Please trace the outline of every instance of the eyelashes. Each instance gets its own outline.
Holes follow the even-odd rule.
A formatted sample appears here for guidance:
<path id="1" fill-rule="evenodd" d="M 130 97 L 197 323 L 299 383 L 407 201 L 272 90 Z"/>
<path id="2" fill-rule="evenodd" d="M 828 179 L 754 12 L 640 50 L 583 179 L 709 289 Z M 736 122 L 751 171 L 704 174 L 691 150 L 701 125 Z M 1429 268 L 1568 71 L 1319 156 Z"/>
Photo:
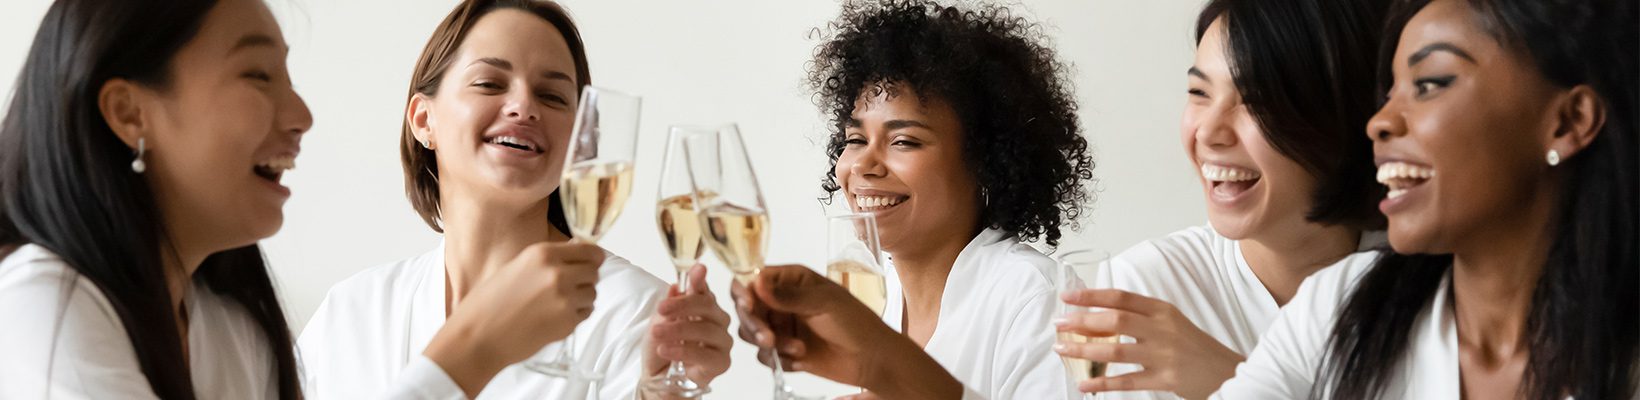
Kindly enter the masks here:
<path id="1" fill-rule="evenodd" d="M 1414 80 L 1415 93 L 1420 98 L 1449 87 L 1456 77 L 1451 75 L 1443 76 L 1421 78 Z"/>

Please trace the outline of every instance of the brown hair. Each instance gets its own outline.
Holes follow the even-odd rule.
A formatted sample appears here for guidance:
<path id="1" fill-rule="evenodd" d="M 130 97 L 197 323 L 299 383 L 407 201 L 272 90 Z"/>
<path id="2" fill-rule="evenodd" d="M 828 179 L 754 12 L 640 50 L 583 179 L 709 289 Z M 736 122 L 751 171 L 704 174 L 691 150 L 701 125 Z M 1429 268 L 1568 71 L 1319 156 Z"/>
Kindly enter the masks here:
<path id="1" fill-rule="evenodd" d="M 544 0 L 467 0 L 458 5 L 436 28 L 417 61 L 406 101 L 418 93 L 431 97 L 436 95 L 445 73 L 452 62 L 457 49 L 478 20 L 491 12 L 507 9 L 517 9 L 539 16 L 561 32 L 574 60 L 578 90 L 592 83 L 584 46 L 577 28 L 566 10 L 555 2 Z M 434 151 L 421 146 L 414 136 L 409 121 L 404 121 L 401 131 L 400 150 L 405 177 L 406 193 L 413 207 L 431 228 L 438 232 L 443 232 L 440 223 L 440 200 L 437 165 Z M 570 234 L 556 190 L 549 198 L 549 222 L 565 234 Z"/>

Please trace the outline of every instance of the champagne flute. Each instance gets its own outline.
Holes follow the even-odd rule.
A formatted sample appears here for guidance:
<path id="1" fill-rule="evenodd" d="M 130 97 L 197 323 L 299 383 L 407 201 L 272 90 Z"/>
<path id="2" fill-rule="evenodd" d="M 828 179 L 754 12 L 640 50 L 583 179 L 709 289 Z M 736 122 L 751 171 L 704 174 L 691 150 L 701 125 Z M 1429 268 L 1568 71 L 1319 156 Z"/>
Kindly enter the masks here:
<path id="1" fill-rule="evenodd" d="M 882 315 L 886 301 L 886 286 L 883 274 L 879 239 L 874 215 L 866 212 L 833 216 L 828 218 L 828 248 L 827 277 L 845 288 L 855 297 L 878 315 Z"/>
<path id="2" fill-rule="evenodd" d="M 1085 250 L 1074 250 L 1061 255 L 1058 259 L 1062 276 L 1057 279 L 1058 291 L 1061 294 L 1090 287 L 1095 288 L 1106 288 L 1113 287 L 1109 264 L 1110 253 Z M 1074 382 L 1080 382 L 1098 376 L 1104 376 L 1108 363 L 1066 356 L 1061 357 L 1069 378 Z M 1060 342 L 1081 343 L 1119 343 L 1120 335 L 1096 336 L 1087 336 L 1071 332 L 1058 332 L 1058 338 Z M 1062 301 L 1058 303 L 1058 315 L 1063 317 L 1078 313 L 1103 310 L 1069 304 Z M 1085 285 L 1076 274 L 1078 269 L 1093 267 L 1094 277 L 1092 285 Z M 1094 398 L 1094 394 L 1084 394 L 1083 398 Z"/>
<path id="3" fill-rule="evenodd" d="M 680 291 L 687 293 L 690 288 L 686 273 L 697 261 L 703 250 L 701 238 L 701 223 L 695 206 L 682 147 L 682 139 L 691 135 L 706 133 L 715 133 L 715 128 L 689 127 L 674 126 L 670 129 L 667 146 L 662 161 L 662 168 L 657 198 L 657 225 L 676 271 L 676 276 Z M 710 388 L 693 381 L 687 376 L 684 364 L 680 361 L 673 361 L 665 374 L 646 379 L 642 386 L 652 393 L 675 398 L 697 398 L 710 392 Z"/>
<path id="4" fill-rule="evenodd" d="M 595 243 L 606 233 L 621 212 L 630 193 L 641 105 L 639 97 L 587 85 L 582 91 L 574 121 L 559 188 L 560 199 L 574 240 Z M 553 360 L 526 362 L 526 368 L 545 374 L 573 380 L 594 380 L 602 378 L 603 374 L 583 369 L 573 357 L 573 333 L 564 339 L 557 355 Z"/>
<path id="5" fill-rule="evenodd" d="M 741 284 L 749 286 L 764 266 L 764 254 L 768 233 L 769 220 L 766 206 L 742 139 L 735 125 L 727 125 L 713 133 L 688 136 L 683 139 L 693 196 L 699 213 L 704 241 Z M 774 400 L 806 399 L 797 395 L 786 385 L 778 352 L 772 351 Z"/>

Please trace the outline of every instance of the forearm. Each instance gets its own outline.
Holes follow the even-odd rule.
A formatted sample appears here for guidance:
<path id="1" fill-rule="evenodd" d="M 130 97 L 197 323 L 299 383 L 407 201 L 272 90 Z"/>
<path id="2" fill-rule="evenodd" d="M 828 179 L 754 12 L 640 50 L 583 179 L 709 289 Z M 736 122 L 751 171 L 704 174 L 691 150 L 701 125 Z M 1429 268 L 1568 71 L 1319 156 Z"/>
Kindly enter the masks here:
<path id="1" fill-rule="evenodd" d="M 930 356 L 909 340 L 897 341 L 885 351 L 883 356 L 877 357 L 883 364 L 869 369 L 878 372 L 867 375 L 862 387 L 872 392 L 879 393 L 881 398 L 921 400 L 961 400 L 963 393 L 962 383 L 949 373 Z"/>

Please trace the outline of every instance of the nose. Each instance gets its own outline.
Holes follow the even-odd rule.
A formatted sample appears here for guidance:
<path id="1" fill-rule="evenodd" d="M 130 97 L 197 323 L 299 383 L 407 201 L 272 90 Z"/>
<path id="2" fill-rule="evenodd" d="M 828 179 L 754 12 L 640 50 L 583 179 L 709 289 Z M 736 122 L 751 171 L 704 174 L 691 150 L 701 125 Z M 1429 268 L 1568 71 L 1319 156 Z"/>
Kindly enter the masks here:
<path id="1" fill-rule="evenodd" d="M 513 90 L 507 97 L 508 101 L 503 108 L 506 118 L 510 120 L 522 120 L 532 122 L 538 121 L 540 117 L 538 105 L 533 96 L 535 96 L 527 90 Z"/>
<path id="2" fill-rule="evenodd" d="M 1208 109 L 1198 118 L 1194 133 L 1197 143 L 1212 148 L 1220 148 L 1236 145 L 1237 137 L 1234 131 L 1234 122 L 1238 112 L 1245 112 L 1244 106 L 1240 105 L 1231 106 L 1219 105 Z"/>
<path id="3" fill-rule="evenodd" d="M 1406 132 L 1405 121 L 1399 109 L 1401 104 L 1392 96 L 1369 120 L 1365 131 L 1369 139 L 1378 142 L 1386 141 L 1393 137 L 1405 136 Z"/>
<path id="4" fill-rule="evenodd" d="M 880 146 L 870 145 L 864 147 L 851 157 L 852 164 L 849 167 L 850 174 L 857 176 L 865 177 L 880 178 L 886 175 L 887 170 L 882 161 L 880 150 Z"/>
<path id="5" fill-rule="evenodd" d="M 279 131 L 299 135 L 303 134 L 310 130 L 313 124 L 313 118 L 311 111 L 303 98 L 292 89 L 286 97 L 286 104 L 280 110 L 277 121 Z"/>

